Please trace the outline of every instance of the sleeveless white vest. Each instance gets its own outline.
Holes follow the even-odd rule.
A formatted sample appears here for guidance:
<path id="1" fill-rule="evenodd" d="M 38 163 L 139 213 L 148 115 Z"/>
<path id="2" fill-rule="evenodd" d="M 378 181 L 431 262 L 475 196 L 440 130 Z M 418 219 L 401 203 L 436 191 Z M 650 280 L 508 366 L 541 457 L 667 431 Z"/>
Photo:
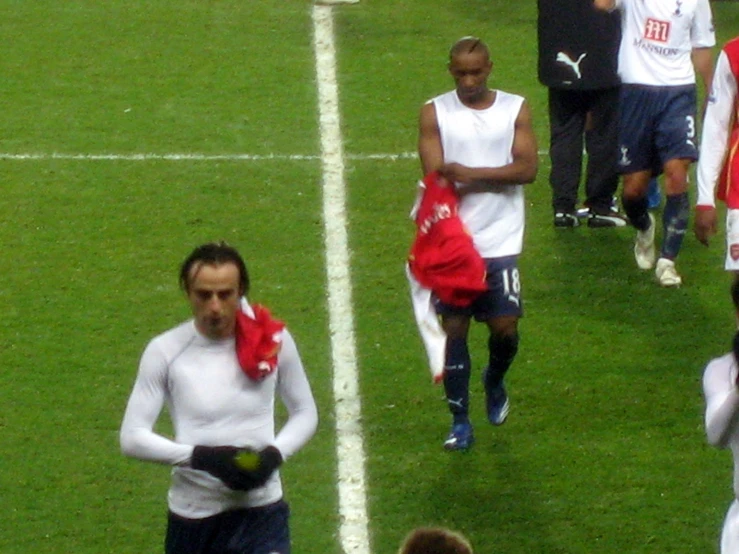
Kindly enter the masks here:
<path id="1" fill-rule="evenodd" d="M 523 103 L 524 97 L 496 90 L 496 99 L 491 107 L 481 110 L 472 109 L 461 103 L 454 90 L 431 99 L 435 107 L 445 163 L 458 163 L 470 167 L 499 167 L 512 162 L 512 147 L 515 131 L 515 123 Z M 459 215 L 472 234 L 475 247 L 483 258 L 495 258 L 520 254 L 522 249 L 524 226 L 524 193 L 522 185 L 499 185 L 491 191 L 466 195 L 460 200 Z M 466 185 L 455 183 L 459 190 Z"/>

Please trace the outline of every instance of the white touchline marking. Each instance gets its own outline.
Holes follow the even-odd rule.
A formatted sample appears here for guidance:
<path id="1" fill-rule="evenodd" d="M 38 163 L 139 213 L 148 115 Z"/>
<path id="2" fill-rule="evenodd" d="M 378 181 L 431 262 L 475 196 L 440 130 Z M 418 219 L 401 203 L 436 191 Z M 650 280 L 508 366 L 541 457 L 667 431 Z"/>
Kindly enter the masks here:
<path id="1" fill-rule="evenodd" d="M 286 154 L 213 154 L 191 153 L 140 153 L 118 154 L 112 153 L 90 154 L 61 153 L 57 152 L 45 153 L 41 152 L 9 153 L 0 152 L 0 160 L 30 161 L 59 160 L 82 161 L 239 161 L 315 161 L 322 160 L 326 157 L 322 155 Z M 359 161 L 392 161 L 417 159 L 417 152 L 403 152 L 399 153 L 351 154 L 344 154 L 344 158 Z M 547 155 L 548 151 L 544 150 L 537 152 L 541 156 Z"/>
<path id="2" fill-rule="evenodd" d="M 286 154 L 268 154 L 264 155 L 250 154 L 211 154 L 189 153 L 141 153 L 121 154 L 107 153 L 97 154 L 51 153 L 34 152 L 20 153 L 0 153 L 0 160 L 15 160 L 19 161 L 30 160 L 114 161 L 268 161 L 272 160 L 281 161 L 313 161 L 322 160 L 324 156 L 318 155 Z M 345 155 L 345 158 L 361 161 L 366 160 L 396 161 L 416 158 L 417 154 L 413 152 L 405 152 L 396 154 L 386 153 Z"/>
<path id="3" fill-rule="evenodd" d="M 312 12 L 318 91 L 319 121 L 323 167 L 323 203 L 329 318 L 333 371 L 333 385 L 337 431 L 338 487 L 340 519 L 340 539 L 343 552 L 349 554 L 366 554 L 370 553 L 365 480 L 365 456 L 361 424 L 361 404 L 358 392 L 358 377 L 352 308 L 352 292 L 346 216 L 343 148 L 340 125 L 332 11 L 328 6 L 314 5 Z"/>

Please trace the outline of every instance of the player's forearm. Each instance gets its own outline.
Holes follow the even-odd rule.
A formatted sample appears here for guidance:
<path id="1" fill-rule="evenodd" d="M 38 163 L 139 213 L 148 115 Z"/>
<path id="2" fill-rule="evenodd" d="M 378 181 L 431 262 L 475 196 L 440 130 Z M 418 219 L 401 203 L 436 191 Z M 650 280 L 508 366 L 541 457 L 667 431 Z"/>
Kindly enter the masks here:
<path id="1" fill-rule="evenodd" d="M 424 141 L 420 140 L 418 146 L 418 152 L 422 170 L 422 174 L 425 175 L 438 170 L 443 166 L 443 152 L 440 146 L 434 141 Z"/>
<path id="2" fill-rule="evenodd" d="M 710 142 L 704 138 L 701 144 L 699 163 L 696 171 L 697 179 L 697 193 L 696 206 L 715 207 L 715 193 L 721 169 L 725 147 L 719 142 Z"/>
<path id="3" fill-rule="evenodd" d="M 443 163 L 443 149 L 441 143 L 441 139 L 433 103 L 428 103 L 422 108 L 419 120 L 419 132 L 417 146 L 423 174 L 425 175 L 439 169 Z"/>
<path id="4" fill-rule="evenodd" d="M 298 451 L 312 438 L 316 431 L 318 420 L 317 412 L 315 404 L 306 404 L 291 414 L 285 424 L 280 430 L 275 439 L 274 445 L 280 450 L 284 459 L 286 459 Z"/>
<path id="5" fill-rule="evenodd" d="M 123 455 L 142 460 L 171 465 L 182 465 L 188 462 L 192 454 L 193 446 L 180 444 L 155 433 L 148 429 L 140 427 L 123 427 L 120 434 L 120 445 Z"/>
<path id="6" fill-rule="evenodd" d="M 702 47 L 693 49 L 691 55 L 694 68 L 702 83 L 704 92 L 708 94 L 711 89 L 711 84 L 714 70 L 713 65 L 712 50 L 709 48 Z"/>
<path id="7" fill-rule="evenodd" d="M 595 8 L 602 10 L 609 11 L 615 9 L 615 0 L 593 0 L 593 4 Z"/>
<path id="8" fill-rule="evenodd" d="M 724 149 L 714 145 L 703 139 L 700 151 L 700 161 L 696 170 L 697 182 L 697 191 L 696 206 L 709 207 L 715 207 L 715 193 L 723 158 Z"/>
<path id="9" fill-rule="evenodd" d="M 706 407 L 705 424 L 707 439 L 710 444 L 721 448 L 726 447 L 732 434 L 736 432 L 739 421 L 739 391 L 735 385 L 727 390 L 724 383 L 716 384 L 717 378 L 704 378 L 704 388 L 706 399 Z"/>
<path id="10" fill-rule="evenodd" d="M 708 103 L 702 133 L 699 157 L 699 161 L 696 172 L 697 176 L 697 206 L 715 206 L 715 191 L 728 146 L 729 134 L 729 123 L 733 104 L 722 98 L 721 102 L 712 101 Z"/>
<path id="11" fill-rule="evenodd" d="M 739 411 L 736 405 L 732 407 L 723 407 L 715 412 L 711 416 L 706 418 L 706 433 L 709 444 L 721 448 L 725 448 L 728 444 L 729 439 L 739 423 Z"/>
<path id="12" fill-rule="evenodd" d="M 709 177 L 701 176 L 701 172 L 699 170 L 697 181 L 697 195 L 696 206 L 698 206 L 702 209 L 715 208 L 715 194 L 716 180 Z"/>
<path id="13" fill-rule="evenodd" d="M 318 421 L 318 415 L 317 408 L 310 385 L 293 337 L 286 328 L 283 338 L 283 345 L 279 359 L 281 378 L 278 385 L 278 393 L 287 411 L 288 417 L 285 423 L 275 437 L 274 444 L 280 451 L 285 460 L 305 445 L 316 432 Z"/>
<path id="14" fill-rule="evenodd" d="M 535 180 L 538 169 L 538 165 L 536 161 L 522 161 L 514 162 L 498 168 L 467 168 L 463 179 L 455 179 L 459 182 L 469 185 L 470 190 L 467 192 L 476 192 L 483 191 L 492 187 L 504 185 L 522 185 L 531 183 Z"/>

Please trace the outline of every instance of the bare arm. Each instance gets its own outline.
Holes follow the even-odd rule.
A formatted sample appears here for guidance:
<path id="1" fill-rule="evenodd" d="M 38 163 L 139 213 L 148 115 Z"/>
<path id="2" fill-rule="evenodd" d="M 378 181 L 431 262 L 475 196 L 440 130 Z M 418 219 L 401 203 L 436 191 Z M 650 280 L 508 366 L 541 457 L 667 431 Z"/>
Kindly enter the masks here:
<path id="1" fill-rule="evenodd" d="M 441 138 L 437 120 L 435 107 L 433 103 L 429 102 L 423 106 L 420 113 L 419 124 L 418 151 L 423 173 L 425 175 L 433 171 L 439 170 L 443 164 L 443 149 L 441 143 Z"/>
<path id="2" fill-rule="evenodd" d="M 706 101 L 711 89 L 714 68 L 712 52 L 712 49 L 707 47 L 700 47 L 698 48 L 693 48 L 691 54 L 692 62 L 696 72 L 702 82 L 704 88 L 705 98 L 701 112 L 702 117 L 705 112 Z"/>
<path id="3" fill-rule="evenodd" d="M 612 11 L 615 7 L 615 0 L 593 0 L 594 6 L 598 9 L 606 11 Z"/>
<path id="4" fill-rule="evenodd" d="M 486 167 L 472 168 L 456 163 L 442 165 L 440 171 L 448 180 L 470 185 L 461 192 L 466 194 L 472 192 L 483 192 L 492 186 L 524 184 L 534 182 L 538 169 L 538 161 L 537 144 L 533 129 L 531 113 L 528 104 L 524 101 L 515 122 L 512 150 L 513 162 L 499 167 Z"/>

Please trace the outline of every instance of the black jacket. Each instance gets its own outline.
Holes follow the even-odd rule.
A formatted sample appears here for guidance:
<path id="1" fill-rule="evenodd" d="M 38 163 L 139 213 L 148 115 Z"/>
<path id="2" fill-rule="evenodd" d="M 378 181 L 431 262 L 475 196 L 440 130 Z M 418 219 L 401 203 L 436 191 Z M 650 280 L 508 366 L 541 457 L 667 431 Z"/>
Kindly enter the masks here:
<path id="1" fill-rule="evenodd" d="M 551 88 L 582 90 L 589 90 L 613 87 L 619 84 L 617 69 L 618 49 L 621 35 L 620 28 L 620 13 L 616 12 L 609 13 L 595 9 L 592 0 L 538 0 L 538 79 L 544 85 Z"/>

